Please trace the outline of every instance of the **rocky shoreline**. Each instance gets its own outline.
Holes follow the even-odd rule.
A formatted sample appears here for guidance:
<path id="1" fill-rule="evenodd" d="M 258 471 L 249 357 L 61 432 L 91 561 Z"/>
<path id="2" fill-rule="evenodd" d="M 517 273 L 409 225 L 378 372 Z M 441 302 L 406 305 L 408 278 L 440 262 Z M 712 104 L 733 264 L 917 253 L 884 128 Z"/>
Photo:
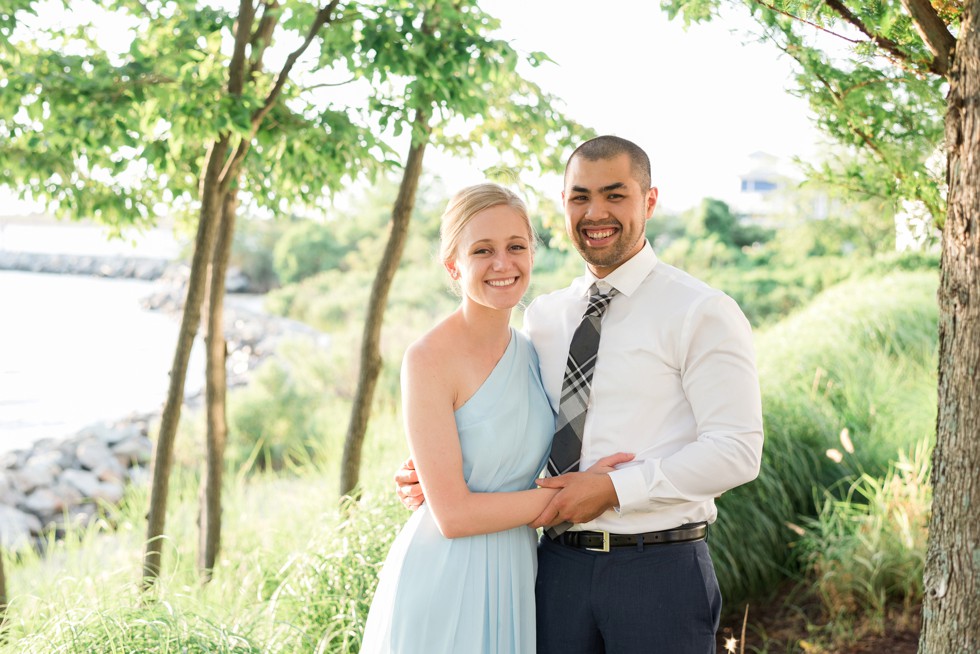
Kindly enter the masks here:
<path id="1" fill-rule="evenodd" d="M 97 517 L 101 505 L 118 505 L 128 483 L 145 483 L 148 477 L 147 467 L 151 459 L 153 446 L 148 436 L 149 415 L 135 415 L 116 422 L 95 424 L 64 440 L 42 439 L 28 449 L 11 451 L 0 455 L 0 541 L 5 549 L 15 551 L 31 546 L 42 548 L 44 535 L 53 532 L 56 537 L 63 534 L 67 525 L 84 526 Z"/>
<path id="2" fill-rule="evenodd" d="M 29 448 L 0 454 L 0 544 L 12 552 L 27 547 L 42 548 L 47 534 L 62 535 L 68 525 L 85 526 L 99 515 L 101 508 L 119 504 L 129 483 L 148 483 L 153 448 L 148 428 L 159 416 L 159 412 L 145 414 L 135 414 L 119 419 L 93 424 L 66 438 L 47 438 L 37 441 Z M 228 345 L 228 387 L 245 386 L 253 372 L 264 360 L 273 355 L 283 338 L 312 338 L 321 348 L 329 344 L 327 336 L 302 323 L 266 314 L 261 309 L 261 298 L 229 295 L 226 299 L 224 315 L 225 335 Z M 157 288 L 140 303 L 145 310 L 166 312 L 179 320 L 189 272 L 187 265 L 168 263 L 156 274 Z M 99 268 L 99 274 L 108 277 L 133 277 L 134 266 L 129 265 Z M 185 397 L 185 407 L 194 408 L 202 403 L 202 392 Z M 73 264 L 56 269 L 32 271 L 70 274 L 78 267 Z M 62 264 L 70 259 L 80 264 L 81 257 L 64 257 Z"/>

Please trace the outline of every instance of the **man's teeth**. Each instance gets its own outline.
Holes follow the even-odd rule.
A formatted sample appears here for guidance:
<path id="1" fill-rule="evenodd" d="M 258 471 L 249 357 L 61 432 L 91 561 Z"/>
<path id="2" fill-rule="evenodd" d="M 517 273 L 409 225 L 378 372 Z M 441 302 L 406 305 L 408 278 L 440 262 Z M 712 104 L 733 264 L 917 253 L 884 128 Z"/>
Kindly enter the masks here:
<path id="1" fill-rule="evenodd" d="M 612 236 L 616 231 L 612 229 L 606 229 L 608 230 L 596 231 L 587 231 L 586 234 L 590 239 L 595 240 L 600 240 Z"/>
<path id="2" fill-rule="evenodd" d="M 516 282 L 516 278 L 511 278 L 504 280 L 488 280 L 487 283 L 492 286 L 497 287 L 503 287 L 511 285 Z"/>

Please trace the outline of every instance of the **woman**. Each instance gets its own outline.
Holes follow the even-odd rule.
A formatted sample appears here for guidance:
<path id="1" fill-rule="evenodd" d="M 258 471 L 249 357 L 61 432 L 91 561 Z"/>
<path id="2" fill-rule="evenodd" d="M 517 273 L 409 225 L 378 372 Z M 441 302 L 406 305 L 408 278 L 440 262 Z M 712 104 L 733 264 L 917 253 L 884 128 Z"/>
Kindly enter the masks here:
<path id="1" fill-rule="evenodd" d="M 401 380 L 404 418 L 409 446 L 427 502 L 407 522 L 389 552 L 367 622 L 362 653 L 527 653 L 535 650 L 534 578 L 536 569 L 535 532 L 527 526 L 545 508 L 554 491 L 534 488 L 533 482 L 545 464 L 554 430 L 554 417 L 540 380 L 537 358 L 528 340 L 509 326 L 512 308 L 520 302 L 529 285 L 535 237 L 523 202 L 514 193 L 493 183 L 464 188 L 451 200 L 442 218 L 440 259 L 461 292 L 461 307 L 409 347 L 404 357 Z M 607 467 L 632 457 L 616 454 L 597 463 Z"/>

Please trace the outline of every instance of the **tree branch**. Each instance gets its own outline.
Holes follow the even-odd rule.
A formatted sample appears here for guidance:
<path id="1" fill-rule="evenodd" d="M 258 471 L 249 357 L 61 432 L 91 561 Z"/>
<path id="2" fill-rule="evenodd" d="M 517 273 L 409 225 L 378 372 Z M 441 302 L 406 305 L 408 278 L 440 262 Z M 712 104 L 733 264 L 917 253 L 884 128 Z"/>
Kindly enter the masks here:
<path id="1" fill-rule="evenodd" d="M 902 0 L 902 4 L 910 14 L 919 33 L 927 46 L 934 56 L 930 69 L 934 73 L 944 76 L 948 75 L 953 51 L 956 45 L 956 39 L 949 31 L 945 23 L 928 0 Z"/>
<path id="2" fill-rule="evenodd" d="M 851 23 L 856 27 L 884 51 L 881 56 L 887 59 L 899 68 L 921 77 L 927 72 L 933 72 L 931 68 L 923 70 L 906 54 L 900 51 L 896 54 L 871 34 L 861 25 Z M 758 4 L 768 9 L 802 23 L 840 39 L 856 45 L 867 42 L 847 37 L 814 22 L 795 15 L 760 0 L 753 0 Z M 888 39 L 880 38 L 884 41 L 891 44 L 895 48 L 899 47 Z M 784 49 L 774 38 L 773 40 L 780 49 Z M 849 12 L 842 4 L 841 6 L 844 10 Z M 860 23 L 860 19 L 853 17 Z"/>
<path id="3" fill-rule="evenodd" d="M 245 69 L 245 53 L 248 42 L 255 13 L 255 9 L 250 0 L 240 0 L 239 13 L 235 37 L 234 50 L 229 66 L 229 76 L 228 89 L 230 94 L 240 96 L 244 87 Z"/>
<path id="4" fill-rule="evenodd" d="M 844 36 L 819 24 L 801 17 L 762 1 L 763 0 L 753 0 L 759 5 L 774 12 L 778 13 L 799 22 L 807 25 L 835 37 L 853 44 L 860 44 L 861 41 Z"/>
<path id="5" fill-rule="evenodd" d="M 909 54 L 905 52 L 893 41 L 879 34 L 872 32 L 859 17 L 852 12 L 841 0 L 824 0 L 827 6 L 839 14 L 842 18 L 860 31 L 879 47 L 901 60 L 910 63 L 915 63 L 910 58 Z"/>
<path id="6" fill-rule="evenodd" d="M 843 110 L 843 116 L 847 126 L 851 133 L 858 137 L 872 153 L 895 177 L 900 183 L 905 184 L 908 180 L 900 165 L 894 165 L 884 151 L 880 148 L 875 140 L 859 125 L 855 123 L 847 112 Z M 844 94 L 834 87 L 830 81 L 818 73 L 814 72 L 814 76 L 827 90 L 838 105 L 843 109 L 844 101 Z M 942 215 L 941 209 L 933 205 L 927 198 L 916 195 L 915 199 L 921 201 L 934 216 Z M 797 58 L 788 49 L 782 48 L 784 52 L 795 59 Z"/>
<path id="7" fill-rule="evenodd" d="M 352 78 L 346 81 L 330 83 L 326 82 L 303 87 L 302 91 L 309 91 L 321 88 L 335 87 L 344 86 L 353 83 L 357 78 Z"/>
<path id="8" fill-rule="evenodd" d="M 250 44 L 252 46 L 250 72 L 253 75 L 261 69 L 264 53 L 271 41 L 272 35 L 278 21 L 278 15 L 275 11 L 281 6 L 277 0 L 263 1 L 263 12 L 257 28 L 251 37 Z"/>
<path id="9" fill-rule="evenodd" d="M 333 0 L 318 12 L 311 26 L 303 43 L 287 57 L 273 87 L 260 108 L 253 113 L 251 122 L 252 128 L 248 137 L 242 139 L 236 149 L 233 156 L 228 159 L 221 173 L 222 187 L 226 190 L 233 179 L 237 177 L 237 173 L 251 145 L 251 141 L 262 122 L 277 101 L 293 67 L 298 59 L 308 48 L 321 28 L 330 21 L 333 12 L 340 0 Z M 242 0 L 243 4 L 248 0 Z"/>
<path id="10" fill-rule="evenodd" d="M 339 4 L 339 0 L 331 0 L 328 5 L 318 12 L 303 43 L 288 56 L 279 74 L 262 107 L 255 112 L 252 118 L 253 130 L 254 132 L 278 99 L 292 69 L 299 57 L 306 51 L 321 28 L 328 23 L 335 8 Z"/>

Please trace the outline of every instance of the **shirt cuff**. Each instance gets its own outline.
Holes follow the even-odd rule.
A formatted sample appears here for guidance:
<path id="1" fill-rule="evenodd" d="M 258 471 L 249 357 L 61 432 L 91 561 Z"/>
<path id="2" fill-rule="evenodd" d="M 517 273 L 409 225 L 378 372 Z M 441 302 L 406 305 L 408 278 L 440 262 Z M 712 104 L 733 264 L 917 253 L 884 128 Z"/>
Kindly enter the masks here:
<path id="1" fill-rule="evenodd" d="M 618 502 L 617 513 L 626 514 L 648 508 L 649 500 L 645 476 L 641 465 L 631 465 L 624 468 L 611 471 L 609 475 L 617 494 Z"/>

